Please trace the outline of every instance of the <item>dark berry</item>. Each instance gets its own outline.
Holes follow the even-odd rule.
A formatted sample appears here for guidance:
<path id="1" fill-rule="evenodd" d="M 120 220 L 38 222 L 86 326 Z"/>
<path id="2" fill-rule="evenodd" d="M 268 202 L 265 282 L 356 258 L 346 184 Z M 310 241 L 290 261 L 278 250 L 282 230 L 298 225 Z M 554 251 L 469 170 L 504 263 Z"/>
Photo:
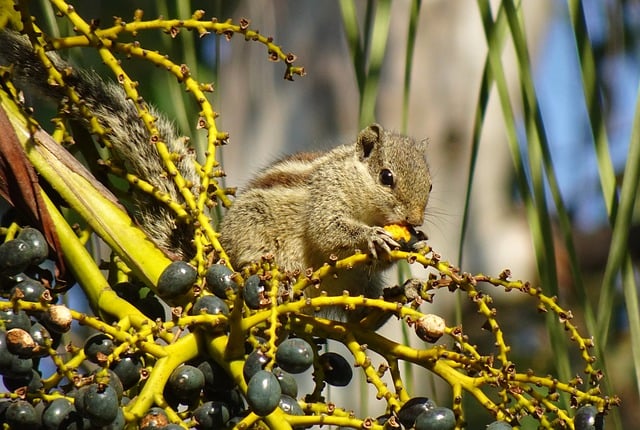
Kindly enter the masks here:
<path id="1" fill-rule="evenodd" d="M 48 257 L 49 249 L 45 238 L 41 232 L 34 228 L 28 227 L 24 227 L 20 232 L 16 238 L 27 243 L 31 251 L 31 259 L 30 264 L 37 265 L 43 262 Z"/>
<path id="2" fill-rule="evenodd" d="M 243 298 L 248 307 L 252 309 L 260 309 L 261 307 L 269 304 L 269 299 L 265 292 L 265 289 L 258 275 L 252 275 L 245 280 L 243 291 Z"/>
<path id="3" fill-rule="evenodd" d="M 35 370 L 31 368 L 31 372 L 27 374 L 5 374 L 3 377 L 3 382 L 6 388 L 10 391 L 14 391 L 20 388 L 25 387 L 27 388 L 27 392 L 31 393 L 35 393 L 43 387 L 40 374 Z"/>
<path id="4" fill-rule="evenodd" d="M 40 417 L 36 410 L 29 402 L 22 400 L 18 400 L 9 404 L 5 413 L 5 419 L 10 428 L 15 429 L 20 429 L 35 428 L 39 427 L 40 421 Z"/>
<path id="5" fill-rule="evenodd" d="M 437 407 L 437 406 L 427 411 L 423 412 L 416 418 L 415 425 L 415 430 L 454 430 L 456 423 L 455 415 L 451 409 L 443 407 Z"/>
<path id="6" fill-rule="evenodd" d="M 298 403 L 295 399 L 287 395 L 282 394 L 279 401 L 279 406 L 286 414 L 302 416 L 304 413 L 302 409 Z"/>
<path id="7" fill-rule="evenodd" d="M 215 315 L 220 314 L 227 316 L 229 315 L 229 309 L 227 305 L 223 300 L 216 296 L 212 295 L 205 295 L 200 297 L 199 297 L 195 303 L 191 312 L 192 315 L 197 315 L 203 312 L 209 314 Z"/>
<path id="8" fill-rule="evenodd" d="M 247 389 L 247 401 L 252 411 L 259 416 L 265 416 L 271 413 L 278 406 L 281 395 L 281 389 L 278 380 L 271 372 L 264 370 L 259 370 L 250 380 Z"/>
<path id="9" fill-rule="evenodd" d="M 319 356 L 319 362 L 324 372 L 324 381 L 330 385 L 343 387 L 349 384 L 353 376 L 353 371 L 351 366 L 344 357 L 334 352 L 327 352 Z"/>
<path id="10" fill-rule="evenodd" d="M 271 371 L 277 378 L 281 388 L 282 393 L 293 398 L 297 398 L 298 388 L 297 383 L 294 377 L 290 374 L 286 372 L 279 368 L 275 368 Z"/>
<path id="11" fill-rule="evenodd" d="M 43 356 L 47 354 L 47 344 L 52 341 L 51 335 L 47 329 L 40 323 L 33 323 L 30 329 L 29 333 L 36 344 L 38 345 L 39 349 L 35 352 L 37 356 Z"/>
<path id="12" fill-rule="evenodd" d="M 182 365 L 174 370 L 170 376 L 165 389 L 165 396 L 168 394 L 183 404 L 188 404 L 198 399 L 205 383 L 204 374 L 196 367 L 189 365 Z"/>
<path id="13" fill-rule="evenodd" d="M 10 295 L 12 299 L 21 299 L 25 301 L 34 302 L 39 302 L 43 295 L 46 289 L 42 283 L 38 281 L 32 279 L 28 279 L 14 285 L 10 291 Z"/>
<path id="14" fill-rule="evenodd" d="M 230 291 L 237 294 L 239 288 L 237 283 L 232 278 L 233 273 L 229 268 L 224 265 L 218 264 L 214 264 L 207 269 L 205 276 L 207 286 L 211 292 L 220 298 L 224 299 L 228 298 L 226 292 Z"/>
<path id="15" fill-rule="evenodd" d="M 194 411 L 193 416 L 197 422 L 196 429 L 201 430 L 215 430 L 224 428 L 230 417 L 230 412 L 225 403 L 214 401 L 210 401 L 204 403 Z"/>
<path id="16" fill-rule="evenodd" d="M 119 407 L 119 402 L 116 392 L 111 386 L 103 384 L 97 384 L 96 383 L 80 388 L 76 396 L 76 407 L 79 413 L 90 421 L 93 426 L 105 426 L 110 424 L 116 419 Z"/>
<path id="17" fill-rule="evenodd" d="M 305 340 L 297 338 L 290 338 L 281 343 L 277 349 L 275 358 L 278 365 L 285 371 L 295 374 L 305 372 L 313 363 L 313 357 L 314 359 L 313 348 Z"/>
<path id="18" fill-rule="evenodd" d="M 243 375 L 246 383 L 259 371 L 262 370 L 269 361 L 269 358 L 265 356 L 261 350 L 257 349 L 250 353 L 245 361 L 243 368 Z"/>
<path id="19" fill-rule="evenodd" d="M 19 239 L 15 239 L 5 242 L 0 245 L 0 272 L 5 275 L 15 275 L 25 270 L 31 263 L 33 256 L 32 247 L 26 242 Z"/>
<path id="20" fill-rule="evenodd" d="M 19 310 L 15 313 L 13 309 L 8 309 L 4 310 L 0 310 L 0 319 L 4 324 L 5 331 L 14 328 L 19 328 L 28 331 L 31 326 L 31 322 L 27 314 L 23 310 Z"/>
<path id="21" fill-rule="evenodd" d="M 596 407 L 592 405 L 584 405 L 579 408 L 576 412 L 574 419 L 574 425 L 576 430 L 599 430 L 603 428 L 602 415 L 598 413 L 598 411 Z"/>
<path id="22" fill-rule="evenodd" d="M 195 268 L 186 262 L 182 261 L 174 261 L 167 266 L 159 277 L 157 288 L 161 298 L 169 299 L 178 297 L 184 295 L 190 290 L 197 279 L 197 272 Z"/>
<path id="23" fill-rule="evenodd" d="M 118 375 L 110 369 L 97 368 L 99 369 L 94 370 L 90 375 L 94 376 L 94 381 L 99 383 L 108 384 L 116 393 L 118 401 L 122 399 L 124 390 L 123 385 Z"/>
<path id="24" fill-rule="evenodd" d="M 73 404 L 67 398 L 58 398 L 54 400 L 47 406 L 42 415 L 42 423 L 45 430 L 54 430 L 76 428 L 82 428 L 82 419 L 77 412 Z"/>
<path id="25" fill-rule="evenodd" d="M 84 345 L 84 351 L 87 358 L 91 362 L 99 364 L 104 363 L 107 361 L 109 355 L 113 353 L 114 347 L 113 340 L 107 335 L 103 333 L 97 333 L 86 339 Z"/>
<path id="26" fill-rule="evenodd" d="M 411 428 L 414 424 L 418 415 L 428 410 L 433 409 L 437 405 L 432 401 L 425 397 L 416 397 L 407 401 L 400 409 L 397 414 L 400 422 L 405 428 Z"/>
<path id="27" fill-rule="evenodd" d="M 118 376 L 123 386 L 123 390 L 128 390 L 137 384 L 141 377 L 140 372 L 142 365 L 139 358 L 135 356 L 121 356 L 119 360 L 115 361 L 111 366 L 111 370 Z"/>

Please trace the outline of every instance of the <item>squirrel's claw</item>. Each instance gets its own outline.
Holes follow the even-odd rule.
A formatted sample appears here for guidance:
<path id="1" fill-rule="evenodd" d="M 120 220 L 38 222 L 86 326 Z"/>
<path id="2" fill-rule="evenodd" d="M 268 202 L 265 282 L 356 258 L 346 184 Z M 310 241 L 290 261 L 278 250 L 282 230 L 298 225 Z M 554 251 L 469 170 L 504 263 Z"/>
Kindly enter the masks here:
<path id="1" fill-rule="evenodd" d="M 371 235 L 368 240 L 368 245 L 369 251 L 371 255 L 374 259 L 378 259 L 378 253 L 377 249 L 381 249 L 386 253 L 390 253 L 392 249 L 391 247 L 396 248 L 400 248 L 400 244 L 392 238 L 390 234 L 385 230 L 381 227 L 373 227 Z"/>

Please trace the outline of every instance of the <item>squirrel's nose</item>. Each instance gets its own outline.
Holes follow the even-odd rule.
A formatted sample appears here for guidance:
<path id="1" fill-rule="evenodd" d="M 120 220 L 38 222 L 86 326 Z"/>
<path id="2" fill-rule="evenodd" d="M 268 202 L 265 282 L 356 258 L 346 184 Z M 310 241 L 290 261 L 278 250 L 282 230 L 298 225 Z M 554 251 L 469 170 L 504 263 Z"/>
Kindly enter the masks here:
<path id="1" fill-rule="evenodd" d="M 424 220 L 424 211 L 422 210 L 415 210 L 413 213 L 409 214 L 406 218 L 406 223 L 410 225 L 415 227 L 420 226 L 423 224 Z"/>

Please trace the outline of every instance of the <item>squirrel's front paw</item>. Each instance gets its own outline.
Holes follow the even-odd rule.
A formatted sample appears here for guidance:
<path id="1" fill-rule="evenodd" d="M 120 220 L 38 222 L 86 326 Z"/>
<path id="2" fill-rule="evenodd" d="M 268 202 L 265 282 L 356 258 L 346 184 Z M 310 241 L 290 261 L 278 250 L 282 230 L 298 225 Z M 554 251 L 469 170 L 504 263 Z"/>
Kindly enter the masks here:
<path id="1" fill-rule="evenodd" d="M 370 253 L 374 259 L 378 259 L 378 250 L 382 250 L 386 253 L 390 253 L 392 248 L 400 248 L 400 244 L 392 238 L 391 234 L 381 227 L 371 227 L 367 241 L 368 248 Z"/>

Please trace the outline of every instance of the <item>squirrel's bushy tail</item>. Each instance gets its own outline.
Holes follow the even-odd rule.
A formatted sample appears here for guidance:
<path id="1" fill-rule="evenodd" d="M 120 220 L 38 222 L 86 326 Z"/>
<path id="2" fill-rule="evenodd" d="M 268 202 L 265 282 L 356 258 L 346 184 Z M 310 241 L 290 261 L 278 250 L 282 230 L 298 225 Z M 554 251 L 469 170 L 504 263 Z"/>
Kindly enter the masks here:
<path id="1" fill-rule="evenodd" d="M 79 106 L 70 104 L 68 111 L 73 118 L 80 121 L 90 129 L 89 118 L 94 117 L 106 131 L 103 137 L 109 142 L 112 158 L 130 173 L 152 184 L 157 190 L 170 196 L 172 201 L 182 204 L 184 200 L 179 190 L 166 171 L 148 130 L 141 119 L 133 102 L 128 99 L 123 89 L 116 83 L 103 81 L 95 72 L 73 68 L 54 52 L 46 54 L 58 70 L 65 70 L 65 86 L 49 84 L 49 74 L 36 55 L 28 38 L 9 30 L 0 30 L 0 65 L 13 66 L 13 80 L 25 93 L 38 97 L 52 99 L 60 104 L 67 96 L 67 87 L 72 87 L 91 116 L 83 115 Z M 134 191 L 136 207 L 136 219 L 154 242 L 168 254 L 189 259 L 193 255 L 193 229 L 187 224 L 176 224 L 175 217 L 168 207 L 146 194 Z M 187 144 L 186 139 L 178 135 L 171 121 L 150 106 L 149 111 L 156 119 L 155 125 L 161 138 L 171 153 L 175 154 L 174 161 L 178 170 L 188 183 L 193 185 L 192 192 L 196 193 L 200 182 L 195 165 L 195 153 Z"/>

